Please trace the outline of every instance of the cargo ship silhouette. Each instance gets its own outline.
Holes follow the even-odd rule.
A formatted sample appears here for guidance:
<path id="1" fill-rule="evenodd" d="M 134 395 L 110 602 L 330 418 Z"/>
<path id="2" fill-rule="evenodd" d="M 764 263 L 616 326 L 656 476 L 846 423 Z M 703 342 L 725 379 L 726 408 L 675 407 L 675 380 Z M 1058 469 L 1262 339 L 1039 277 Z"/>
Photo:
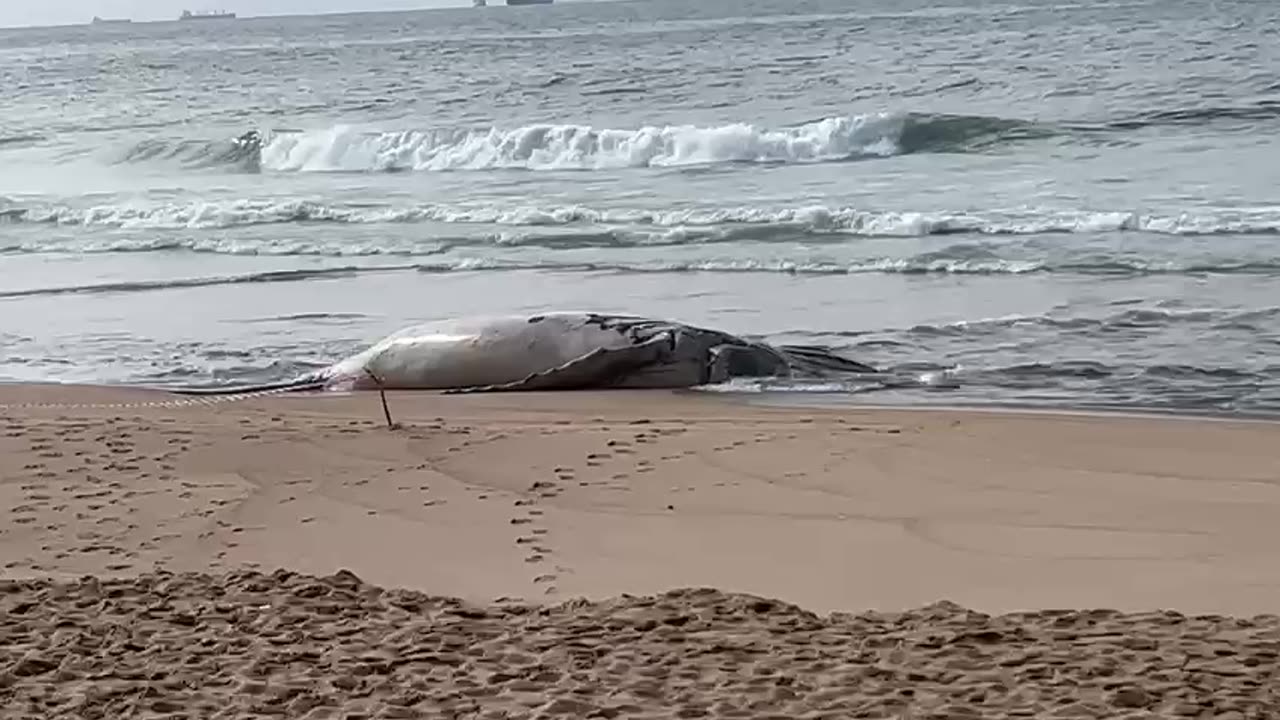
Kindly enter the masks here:
<path id="1" fill-rule="evenodd" d="M 235 19 L 237 14 L 233 12 L 217 11 L 199 11 L 193 12 L 189 10 L 184 10 L 178 19 L 182 21 L 207 20 L 230 19 Z"/>

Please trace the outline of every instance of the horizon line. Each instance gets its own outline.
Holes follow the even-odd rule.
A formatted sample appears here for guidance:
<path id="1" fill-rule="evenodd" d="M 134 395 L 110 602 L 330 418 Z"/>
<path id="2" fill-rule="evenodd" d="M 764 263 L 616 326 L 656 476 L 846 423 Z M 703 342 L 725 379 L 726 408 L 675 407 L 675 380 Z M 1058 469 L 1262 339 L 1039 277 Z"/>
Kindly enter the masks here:
<path id="1" fill-rule="evenodd" d="M 464 9 L 477 9 L 464 0 L 452 5 L 406 9 L 342 10 L 326 12 L 296 13 L 272 13 L 257 15 L 242 15 L 235 13 L 236 17 L 227 19 L 235 21 L 320 17 L 331 17 L 388 14 L 411 14 L 426 13 Z M 93 25 L 91 18 L 89 21 L 48 24 L 14 25 L 0 25 L 0 31 L 21 30 L 49 30 L 84 27 Z M 120 24 L 163 24 L 184 22 L 179 16 L 137 20 L 125 17 L 116 17 L 94 16 L 109 21 L 127 21 Z M 555 4 L 597 2 L 606 0 L 555 0 Z M 497 7 L 505 7 L 505 4 L 493 3 Z"/>

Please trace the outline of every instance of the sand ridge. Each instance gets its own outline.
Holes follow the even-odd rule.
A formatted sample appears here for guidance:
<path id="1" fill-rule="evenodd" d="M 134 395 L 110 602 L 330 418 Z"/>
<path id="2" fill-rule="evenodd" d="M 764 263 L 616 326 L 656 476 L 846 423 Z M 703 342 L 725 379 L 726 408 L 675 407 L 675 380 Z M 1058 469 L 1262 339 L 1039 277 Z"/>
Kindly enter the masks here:
<path id="1" fill-rule="evenodd" d="M 776 600 L 703 588 L 674 589 L 657 595 L 534 606 L 520 604 L 474 605 L 450 598 L 370 585 L 344 570 L 327 577 L 238 571 L 218 575 L 157 573 L 129 579 L 0 581 L 4 667 L 0 695 L 9 709 L 42 717 L 334 717 L 811 718 L 1210 717 L 1225 720 L 1272 717 L 1279 704 L 1276 667 L 1280 653 L 1280 618 L 1189 617 L 1172 611 L 1128 614 L 1107 610 L 1051 610 L 992 616 L 944 602 L 903 612 L 818 615 Z"/>

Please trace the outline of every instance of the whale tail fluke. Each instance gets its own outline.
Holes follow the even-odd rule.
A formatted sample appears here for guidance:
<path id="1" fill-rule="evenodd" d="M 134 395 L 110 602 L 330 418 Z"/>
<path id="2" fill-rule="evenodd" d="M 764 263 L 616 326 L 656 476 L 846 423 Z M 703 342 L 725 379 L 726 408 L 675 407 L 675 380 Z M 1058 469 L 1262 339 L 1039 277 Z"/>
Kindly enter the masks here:
<path id="1" fill-rule="evenodd" d="M 326 378 L 318 374 L 308 374 L 297 378 L 275 382 L 236 386 L 163 388 L 169 392 L 183 395 L 204 396 L 250 395 L 283 392 L 298 392 L 323 389 L 327 382 Z"/>
<path id="2" fill-rule="evenodd" d="M 829 348 L 823 346 L 807 345 L 781 345 L 777 348 L 785 357 L 792 367 L 793 371 L 821 376 L 833 373 L 871 374 L 879 372 L 876 368 L 839 355 Z"/>

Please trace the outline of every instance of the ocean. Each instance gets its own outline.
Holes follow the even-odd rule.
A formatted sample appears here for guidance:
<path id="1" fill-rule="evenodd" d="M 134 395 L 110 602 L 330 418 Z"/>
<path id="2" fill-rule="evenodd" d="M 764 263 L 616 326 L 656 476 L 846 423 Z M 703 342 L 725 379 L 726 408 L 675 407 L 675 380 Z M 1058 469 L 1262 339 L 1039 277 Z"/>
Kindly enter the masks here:
<path id="1" fill-rule="evenodd" d="M 1280 411 L 1280 5 L 1260 0 L 1121 2 L 873 0 L 654 0 L 180 23 L 143 23 L 0 31 L 0 380 L 211 386 L 282 379 L 337 359 L 409 323 L 462 315 L 580 308 L 657 315 L 778 341 L 830 345 L 885 372 L 844 382 L 734 381 L 732 392 L 803 393 L 853 402 L 1107 408 L 1271 415 Z"/>

